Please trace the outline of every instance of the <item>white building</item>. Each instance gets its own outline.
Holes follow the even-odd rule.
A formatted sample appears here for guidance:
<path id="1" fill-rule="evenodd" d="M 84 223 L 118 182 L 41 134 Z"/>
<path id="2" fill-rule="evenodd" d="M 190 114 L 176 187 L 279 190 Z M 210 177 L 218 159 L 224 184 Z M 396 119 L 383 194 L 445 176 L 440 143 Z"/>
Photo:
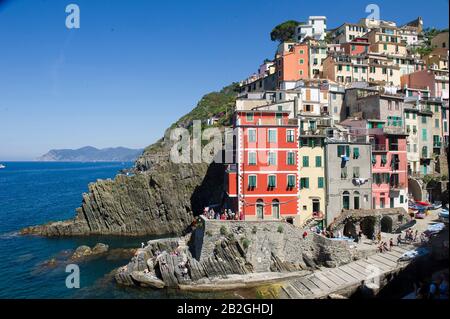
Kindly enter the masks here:
<path id="1" fill-rule="evenodd" d="M 296 38 L 298 42 L 302 42 L 306 37 L 310 37 L 317 40 L 324 40 L 326 35 L 326 16 L 310 16 L 307 24 L 299 25 L 296 30 L 295 38 Z"/>

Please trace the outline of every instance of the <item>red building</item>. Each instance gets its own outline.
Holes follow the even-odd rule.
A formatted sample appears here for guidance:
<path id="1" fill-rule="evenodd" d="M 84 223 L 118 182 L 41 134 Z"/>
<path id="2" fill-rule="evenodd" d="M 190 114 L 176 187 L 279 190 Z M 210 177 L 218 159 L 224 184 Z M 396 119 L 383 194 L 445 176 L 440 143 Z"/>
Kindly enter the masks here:
<path id="1" fill-rule="evenodd" d="M 235 150 L 236 164 L 228 166 L 226 189 L 228 197 L 228 206 L 237 209 L 242 220 L 277 220 L 283 218 L 294 223 L 295 217 L 299 214 L 298 191 L 299 172 L 298 159 L 298 120 L 288 120 L 289 112 L 268 110 L 250 111 L 235 111 Z"/>
<path id="2" fill-rule="evenodd" d="M 370 46 L 369 42 L 367 38 L 355 38 L 350 42 L 342 44 L 341 45 L 342 48 L 346 55 L 361 55 L 369 52 L 369 46 Z"/>

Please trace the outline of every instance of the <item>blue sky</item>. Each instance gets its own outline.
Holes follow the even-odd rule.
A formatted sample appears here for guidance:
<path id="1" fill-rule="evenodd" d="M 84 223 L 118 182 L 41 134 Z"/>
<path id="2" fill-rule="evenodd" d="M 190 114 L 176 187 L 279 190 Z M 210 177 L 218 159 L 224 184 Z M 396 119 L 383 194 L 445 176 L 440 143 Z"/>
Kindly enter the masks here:
<path id="1" fill-rule="evenodd" d="M 129 147 L 145 147 L 161 137 L 165 128 L 193 108 L 202 95 L 244 78 L 255 70 L 263 59 L 273 57 L 276 44 L 270 41 L 269 34 L 274 25 L 289 19 L 304 20 L 309 15 L 327 15 L 329 29 L 345 22 L 355 22 L 366 16 L 365 8 L 368 3 L 376 3 L 381 7 L 381 19 L 394 20 L 401 24 L 422 15 L 426 26 L 448 27 L 448 0 L 369 1 L 237 0 L 156 1 L 120 0 L 0 0 L 0 160 L 23 160 L 32 159 L 54 148 L 74 148 L 90 145 L 98 147 L 124 146 Z M 71 3 L 79 4 L 81 12 L 81 29 L 70 30 L 65 27 L 65 7 Z"/>

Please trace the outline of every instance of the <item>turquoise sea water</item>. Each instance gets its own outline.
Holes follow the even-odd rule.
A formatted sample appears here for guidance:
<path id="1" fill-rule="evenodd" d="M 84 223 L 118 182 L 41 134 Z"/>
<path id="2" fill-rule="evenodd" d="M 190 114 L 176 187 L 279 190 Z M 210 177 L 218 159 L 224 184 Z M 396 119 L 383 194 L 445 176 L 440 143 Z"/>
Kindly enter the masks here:
<path id="1" fill-rule="evenodd" d="M 0 169 L 0 298 L 191 298 L 215 297 L 207 294 L 183 295 L 176 291 L 164 290 L 158 291 L 146 289 L 120 287 L 115 284 L 110 274 L 113 269 L 126 264 L 129 260 L 130 256 L 110 256 L 80 263 L 80 289 L 68 289 L 64 283 L 68 274 L 65 271 L 68 257 L 75 248 L 81 245 L 94 245 L 99 242 L 108 244 L 112 248 L 139 248 L 141 243 L 153 238 L 101 237 L 65 238 L 53 239 L 18 235 L 18 230 L 31 225 L 72 218 L 75 214 L 75 209 L 81 205 L 81 193 L 87 192 L 89 183 L 100 179 L 113 178 L 120 169 L 131 167 L 133 163 L 51 163 L 29 162 L 6 162 L 7 169 Z M 45 263 L 53 258 L 57 260 L 56 265 L 49 265 Z"/>

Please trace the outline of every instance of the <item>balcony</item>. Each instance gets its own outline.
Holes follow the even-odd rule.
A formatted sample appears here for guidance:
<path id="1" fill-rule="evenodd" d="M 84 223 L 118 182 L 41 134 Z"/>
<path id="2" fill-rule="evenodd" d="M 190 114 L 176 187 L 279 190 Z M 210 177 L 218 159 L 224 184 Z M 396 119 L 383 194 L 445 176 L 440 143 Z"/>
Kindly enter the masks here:
<path id="1" fill-rule="evenodd" d="M 390 182 L 389 184 L 390 188 L 394 190 L 398 190 L 405 189 L 406 187 L 405 183 L 395 182 Z"/>
<path id="2" fill-rule="evenodd" d="M 326 129 L 322 128 L 313 128 L 309 129 L 305 129 L 307 130 L 301 129 L 300 132 L 300 137 L 317 136 L 321 136 L 325 137 L 327 132 Z"/>
<path id="3" fill-rule="evenodd" d="M 387 146 L 384 144 L 372 144 L 372 151 L 375 152 L 387 152 Z"/>

